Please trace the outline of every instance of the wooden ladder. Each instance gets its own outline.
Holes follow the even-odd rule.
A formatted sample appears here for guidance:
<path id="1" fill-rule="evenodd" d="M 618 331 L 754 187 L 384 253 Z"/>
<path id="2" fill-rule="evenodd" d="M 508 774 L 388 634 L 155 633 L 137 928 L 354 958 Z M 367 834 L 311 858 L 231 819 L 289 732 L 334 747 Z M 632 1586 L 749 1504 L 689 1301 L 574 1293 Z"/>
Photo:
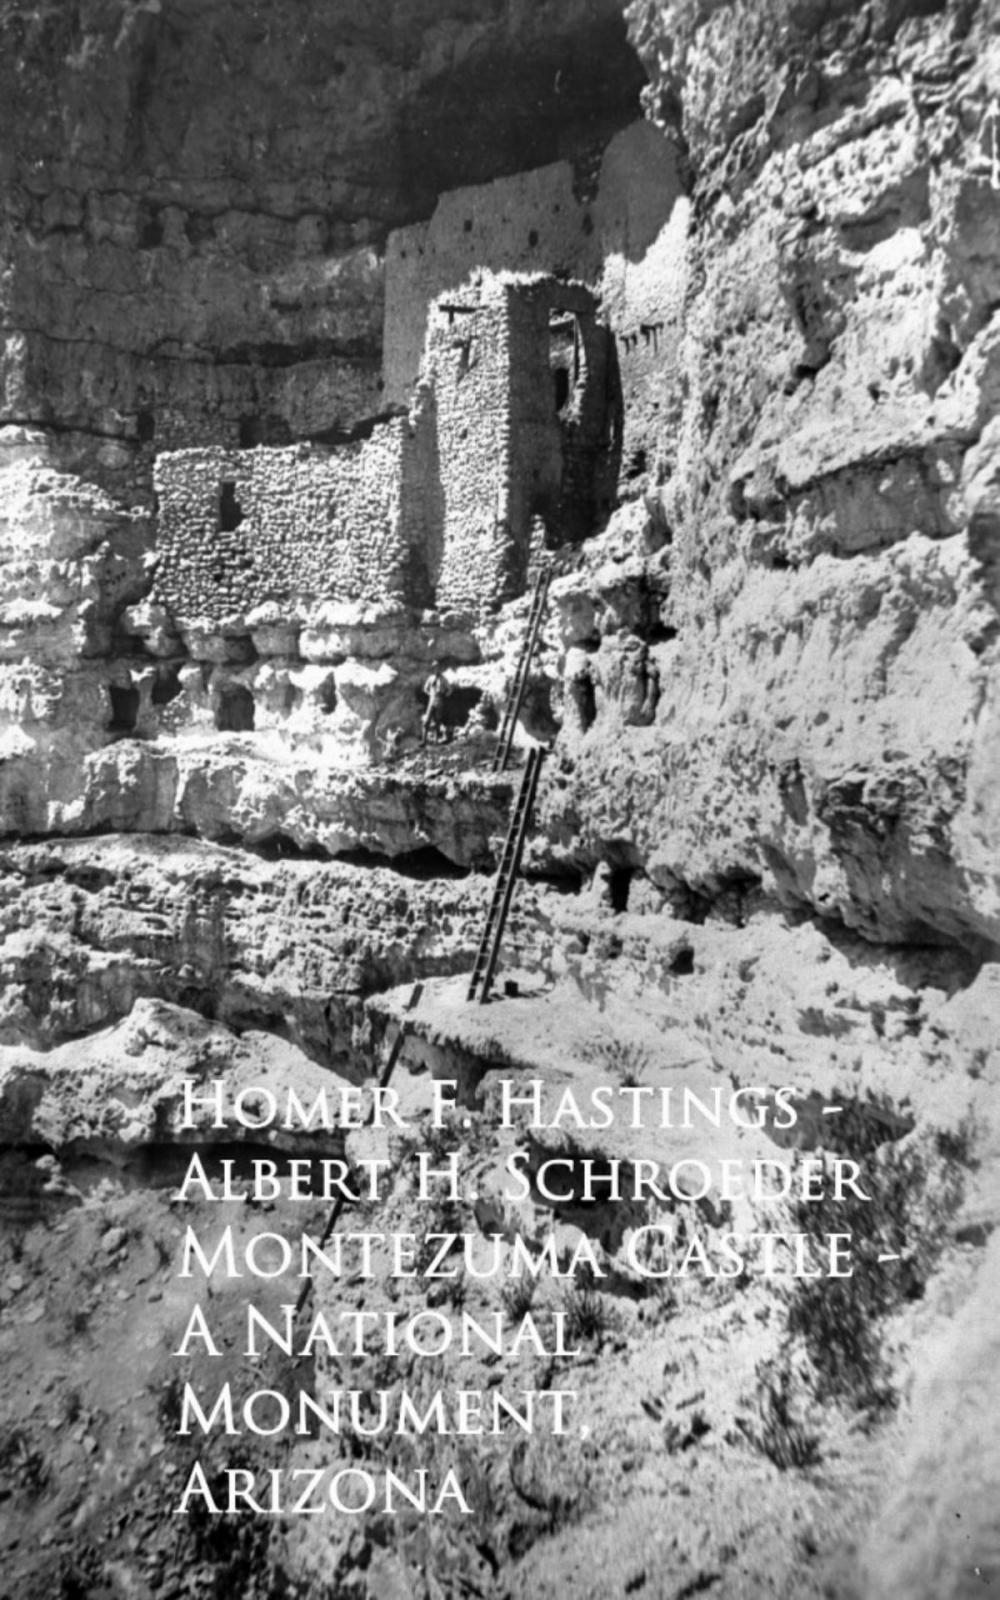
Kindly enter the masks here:
<path id="1" fill-rule="evenodd" d="M 467 1001 L 478 1000 L 481 1005 L 487 1001 L 499 956 L 502 938 L 513 895 L 514 883 L 520 868 L 526 834 L 545 750 L 537 745 L 530 750 L 515 804 L 512 811 L 491 900 L 476 955 L 467 995 Z"/>
<path id="2" fill-rule="evenodd" d="M 523 643 L 515 674 L 508 691 L 492 767 L 494 773 L 504 772 L 509 759 L 517 722 L 527 685 L 532 660 L 537 642 L 552 569 L 547 565 L 540 570 L 536 579 Z"/>

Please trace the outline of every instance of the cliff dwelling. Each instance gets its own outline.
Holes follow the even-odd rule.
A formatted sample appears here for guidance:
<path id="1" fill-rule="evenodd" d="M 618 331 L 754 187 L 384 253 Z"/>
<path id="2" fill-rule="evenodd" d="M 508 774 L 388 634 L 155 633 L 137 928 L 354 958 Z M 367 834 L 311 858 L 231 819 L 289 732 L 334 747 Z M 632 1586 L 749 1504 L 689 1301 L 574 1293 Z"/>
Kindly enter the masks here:
<path id="1" fill-rule="evenodd" d="M 587 286 L 541 274 L 496 274 L 480 270 L 471 282 L 438 296 L 428 308 L 424 352 L 407 411 L 372 421 L 354 442 L 228 449 L 218 446 L 162 452 L 156 457 L 157 565 L 152 601 L 193 659 L 235 660 L 242 646 L 256 655 L 261 618 L 279 622 L 286 639 L 318 609 L 345 604 L 373 612 L 447 614 L 471 636 L 477 623 L 523 592 L 541 563 L 601 530 L 616 502 L 622 450 L 623 403 L 616 342 Z M 414 734 L 421 705 L 415 693 L 404 699 L 395 680 L 373 688 L 372 705 L 380 736 L 361 733 L 367 747 L 380 754 L 391 731 Z M 231 712 L 234 696 L 253 698 L 254 672 L 249 667 L 237 685 L 218 675 L 212 690 L 215 730 L 250 732 L 260 725 L 254 714 Z M 468 715 L 482 695 L 473 683 L 456 680 L 450 693 L 450 728 L 460 702 Z M 179 729 L 184 708 L 173 706 L 169 726 Z M 327 737 L 337 733 L 323 712 Z M 357 718 L 349 725 L 357 748 Z"/>
<path id="2" fill-rule="evenodd" d="M 235 633 L 255 609 L 270 602 L 284 603 L 289 619 L 311 603 L 329 601 L 420 607 L 478 615 L 524 592 L 531 560 L 598 531 L 615 501 L 621 453 L 622 403 L 615 343 L 588 288 L 541 275 L 519 277 L 481 272 L 474 284 L 446 292 L 430 305 L 423 359 L 407 413 L 375 422 L 358 443 L 228 450 L 212 447 L 161 453 L 155 467 L 159 527 L 157 599 L 182 632 L 194 624 Z"/>

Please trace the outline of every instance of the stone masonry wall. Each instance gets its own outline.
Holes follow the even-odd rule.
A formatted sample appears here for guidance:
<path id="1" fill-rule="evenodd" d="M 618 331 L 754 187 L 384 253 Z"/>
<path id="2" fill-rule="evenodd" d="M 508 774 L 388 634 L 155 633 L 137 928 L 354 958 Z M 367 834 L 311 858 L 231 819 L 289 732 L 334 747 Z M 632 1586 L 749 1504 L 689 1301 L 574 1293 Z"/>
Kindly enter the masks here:
<path id="1" fill-rule="evenodd" d="M 154 598 L 182 629 L 196 619 L 201 627 L 239 629 L 249 612 L 269 601 L 284 601 L 295 614 L 317 601 L 353 600 L 475 612 L 517 594 L 525 584 L 533 519 L 542 517 L 554 543 L 592 531 L 594 464 L 600 451 L 607 394 L 603 335 L 595 324 L 593 298 L 585 288 L 541 277 L 531 280 L 482 276 L 461 291 L 440 297 L 431 309 L 424 365 L 409 417 L 380 421 L 365 440 L 328 449 L 312 446 L 234 451 L 213 447 L 165 453 L 157 462 L 155 480 L 160 503 L 160 553 Z M 552 315 L 576 316 L 578 356 L 562 412 L 557 407 L 550 364 Z"/>
<path id="2" fill-rule="evenodd" d="M 591 532 L 606 405 L 605 336 L 595 322 L 593 297 L 585 287 L 540 276 L 531 279 L 482 275 L 468 288 L 439 297 L 431 309 L 424 366 L 413 415 L 414 455 L 422 470 L 420 516 L 426 567 L 437 572 L 436 604 L 443 609 L 476 610 L 518 594 L 525 586 L 534 529 L 540 520 L 550 545 Z M 558 408 L 551 365 L 552 317 L 577 316 L 580 360 L 563 408 Z"/>
<path id="3" fill-rule="evenodd" d="M 431 309 L 423 382 L 433 387 L 435 402 L 433 415 L 434 453 L 438 467 L 440 490 L 439 505 L 425 508 L 428 521 L 439 515 L 443 550 L 437 597 L 442 608 L 477 609 L 482 602 L 500 598 L 507 589 L 510 462 L 508 293 L 496 283 L 443 298 Z"/>
<path id="4" fill-rule="evenodd" d="M 286 600 L 296 611 L 313 599 L 391 601 L 405 594 L 409 549 L 400 500 L 401 458 L 407 439 L 407 424 L 401 420 L 381 424 L 367 440 L 328 451 L 306 446 L 238 451 L 208 448 L 168 453 L 157 460 L 155 480 L 160 502 L 160 549 L 156 597 L 180 624 L 193 619 L 222 626 L 269 600 Z M 229 516 L 221 506 L 224 484 L 231 509 Z"/>

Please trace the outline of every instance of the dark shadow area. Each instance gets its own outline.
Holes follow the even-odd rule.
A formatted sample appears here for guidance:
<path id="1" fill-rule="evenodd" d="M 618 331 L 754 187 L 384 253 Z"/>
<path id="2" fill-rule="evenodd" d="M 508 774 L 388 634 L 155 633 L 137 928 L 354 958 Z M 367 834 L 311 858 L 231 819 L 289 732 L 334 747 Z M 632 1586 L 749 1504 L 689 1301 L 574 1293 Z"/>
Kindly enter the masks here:
<path id="1" fill-rule="evenodd" d="M 625 867 L 616 867 L 611 869 L 609 880 L 609 892 L 612 910 L 616 913 L 622 913 L 627 911 L 631 884 L 635 874 L 633 869 Z"/>
<path id="2" fill-rule="evenodd" d="M 641 115 L 639 95 L 647 79 L 628 37 L 621 13 L 595 14 L 589 26 L 579 25 L 570 37 L 538 38 L 530 51 L 511 47 L 487 49 L 463 59 L 461 72 L 450 71 L 426 82 L 418 95 L 404 106 L 398 127 L 403 190 L 410 190 L 413 218 L 429 214 L 439 193 L 564 159 L 578 159 Z"/>
<path id="3" fill-rule="evenodd" d="M 580 869 L 568 864 L 556 863 L 546 870 L 532 870 L 522 868 L 521 877 L 524 881 L 545 886 L 568 896 L 576 896 L 582 892 L 586 879 L 585 875 Z"/>
<path id="4" fill-rule="evenodd" d="M 160 706 L 168 704 L 179 696 L 182 690 L 179 678 L 179 667 L 175 665 L 159 665 L 156 671 L 156 678 L 151 691 L 151 701 L 154 706 Z"/>
<path id="5" fill-rule="evenodd" d="M 473 711 L 482 699 L 482 690 L 473 686 L 448 684 L 442 697 L 439 710 L 441 727 L 449 739 L 462 731 Z M 496 711 L 492 708 L 492 715 L 486 718 L 486 727 L 495 729 L 497 722 Z M 422 690 L 418 697 L 425 709 L 427 697 Z"/>
<path id="6" fill-rule="evenodd" d="M 139 210 L 137 218 L 137 245 L 140 250 L 150 250 L 158 247 L 163 243 L 164 227 L 160 211 L 156 206 L 144 203 Z"/>
<path id="7" fill-rule="evenodd" d="M 107 730 L 114 734 L 123 735 L 134 732 L 140 703 L 140 696 L 138 688 L 109 685 L 108 691 L 111 708 L 111 715 Z"/>
<path id="8" fill-rule="evenodd" d="M 415 607 L 433 606 L 444 556 L 445 495 L 441 472 L 437 409 L 433 390 L 422 395 L 418 426 L 424 434 L 424 462 L 418 460 L 416 450 L 405 448 L 402 454 L 400 492 L 402 502 L 419 508 L 415 520 L 421 536 L 413 541 L 408 552 L 407 593 Z"/>
<path id="9" fill-rule="evenodd" d="M 470 869 L 452 861 L 434 846 L 426 846 L 415 850 L 392 856 L 359 848 L 339 853 L 334 859 L 338 862 L 353 866 L 389 870 L 418 881 L 430 881 L 441 878 L 454 879 L 463 878 L 469 875 Z"/>
<path id="10" fill-rule="evenodd" d="M 244 414 L 240 419 L 238 426 L 238 440 L 240 448 L 254 448 L 259 446 L 278 447 L 291 443 L 293 439 L 291 427 L 284 417 L 274 414 L 254 414 Z"/>
<path id="11" fill-rule="evenodd" d="M 228 687 L 220 692 L 215 718 L 216 728 L 220 731 L 242 732 L 253 731 L 255 724 L 255 707 L 252 693 L 245 686 L 236 684 Z"/>
<path id="12" fill-rule="evenodd" d="M 219 503 L 219 529 L 223 532 L 231 532 L 237 529 L 243 521 L 243 511 L 236 497 L 235 483 L 231 481 L 224 481 L 221 485 Z"/>
<path id="13" fill-rule="evenodd" d="M 286 834 L 278 832 L 252 846 L 254 854 L 267 861 L 286 859 L 317 859 L 318 852 L 303 847 Z"/>
<path id="14" fill-rule="evenodd" d="M 336 424 L 327 429 L 312 432 L 309 436 L 310 441 L 323 445 L 336 446 L 364 441 L 372 437 L 378 428 L 392 419 L 406 414 L 406 407 L 394 406 L 372 416 L 361 419 L 348 425 Z"/>
<path id="15" fill-rule="evenodd" d="M 587 732 L 596 720 L 596 698 L 594 682 L 589 673 L 581 673 L 568 681 L 567 693 L 574 707 L 581 732 Z"/>

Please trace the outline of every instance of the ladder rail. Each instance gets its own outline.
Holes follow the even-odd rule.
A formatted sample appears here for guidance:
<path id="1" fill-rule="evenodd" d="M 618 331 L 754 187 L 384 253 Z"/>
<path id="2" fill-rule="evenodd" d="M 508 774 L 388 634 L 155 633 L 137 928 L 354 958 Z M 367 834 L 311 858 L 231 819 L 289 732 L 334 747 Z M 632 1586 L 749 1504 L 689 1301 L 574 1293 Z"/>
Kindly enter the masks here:
<path id="1" fill-rule="evenodd" d="M 516 844 L 508 872 L 500 911 L 497 917 L 491 949 L 479 992 L 479 1004 L 486 1004 L 499 958 L 503 936 L 523 853 L 524 844 L 541 766 L 542 750 L 537 747 L 529 753 L 529 764 L 525 774 L 525 783 L 522 791 L 525 801 L 517 826 Z"/>
<path id="2" fill-rule="evenodd" d="M 519 870 L 544 752 L 541 747 L 534 747 L 529 754 L 520 789 L 513 808 L 484 927 L 479 943 L 467 993 L 467 1002 L 478 998 L 480 1005 L 486 1002 L 496 969 L 507 919 Z"/>
<path id="3" fill-rule="evenodd" d="M 530 751 L 520 787 L 512 809 L 485 920 L 478 943 L 466 996 L 468 1002 L 486 1000 L 495 972 L 516 878 L 520 867 L 526 832 L 535 794 L 543 751 L 537 746 Z M 530 676 L 531 664 L 540 633 L 551 574 L 551 564 L 544 564 L 537 573 L 528 613 L 525 635 L 507 694 L 491 769 L 497 775 L 505 770 L 512 750 L 514 734 Z"/>
<path id="4" fill-rule="evenodd" d="M 529 611 L 527 630 L 505 705 L 497 746 L 493 761 L 493 772 L 505 771 L 510 754 L 517 722 L 529 678 L 531 662 L 540 632 L 541 622 L 551 574 L 551 567 L 547 565 L 539 571 Z"/>
<path id="5" fill-rule="evenodd" d="M 474 999 L 487 962 L 491 940 L 497 917 L 502 914 L 505 889 L 509 875 L 517 870 L 523 845 L 523 834 L 527 816 L 530 812 L 530 802 L 526 805 L 525 800 L 530 781 L 530 768 L 538 753 L 532 750 L 509 818 L 507 832 L 502 848 L 482 930 L 478 943 L 466 996 L 468 1002 Z"/>
<path id="6" fill-rule="evenodd" d="M 530 675 L 530 666 L 540 626 L 541 606 L 530 615 L 527 635 L 512 681 L 505 708 L 498 745 L 494 755 L 493 771 L 498 772 L 505 770 L 512 749 L 514 733 Z"/>
<path id="7" fill-rule="evenodd" d="M 502 896 L 501 889 L 501 876 L 498 869 L 498 877 L 493 889 L 486 917 L 474 960 L 472 973 L 467 994 L 467 1000 L 475 999 L 475 991 L 485 966 L 492 929 Z"/>
<path id="8" fill-rule="evenodd" d="M 467 992 L 467 1002 L 474 999 L 487 962 L 494 928 L 502 907 L 507 883 L 515 856 L 517 837 L 523 812 L 523 801 L 530 775 L 530 769 L 526 767 L 517 797 L 512 808 L 482 931 L 479 941 Z M 533 757 L 533 751 L 529 756 L 529 763 Z"/>
<path id="9" fill-rule="evenodd" d="M 513 850 L 514 831 L 516 814 L 524 785 L 524 776 L 522 776 L 522 787 L 508 823 L 508 831 L 501 853 L 488 907 L 486 921 L 477 947 L 476 966 L 480 963 L 488 945 L 490 929 L 502 899 L 503 883 L 508 872 Z"/>

